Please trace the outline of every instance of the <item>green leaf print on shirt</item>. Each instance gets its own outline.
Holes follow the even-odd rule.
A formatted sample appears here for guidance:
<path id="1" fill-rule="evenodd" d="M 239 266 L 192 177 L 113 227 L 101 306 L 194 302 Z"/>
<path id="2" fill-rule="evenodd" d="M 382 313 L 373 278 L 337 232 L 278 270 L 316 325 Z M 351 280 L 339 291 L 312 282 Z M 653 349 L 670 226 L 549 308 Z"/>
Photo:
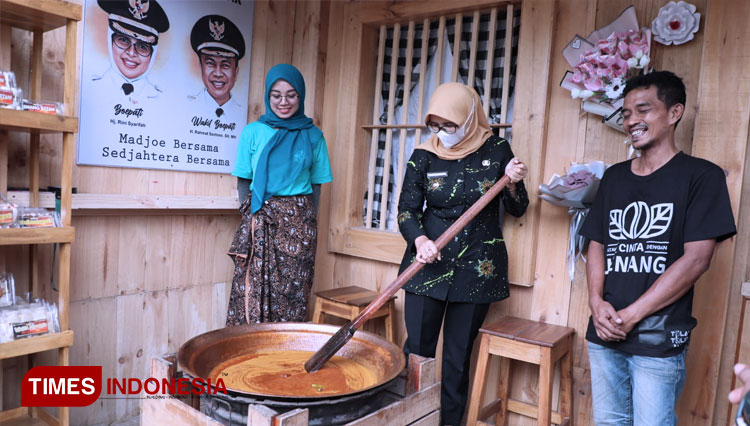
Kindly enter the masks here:
<path id="1" fill-rule="evenodd" d="M 424 282 L 414 287 L 417 292 L 423 292 L 428 290 L 440 282 L 444 280 L 450 279 L 454 276 L 454 271 L 452 270 L 445 273 L 430 280 Z"/>
<path id="2" fill-rule="evenodd" d="M 505 242 L 503 238 L 496 238 L 491 240 L 486 241 L 482 241 L 483 244 L 493 245 L 494 244 L 501 243 Z"/>

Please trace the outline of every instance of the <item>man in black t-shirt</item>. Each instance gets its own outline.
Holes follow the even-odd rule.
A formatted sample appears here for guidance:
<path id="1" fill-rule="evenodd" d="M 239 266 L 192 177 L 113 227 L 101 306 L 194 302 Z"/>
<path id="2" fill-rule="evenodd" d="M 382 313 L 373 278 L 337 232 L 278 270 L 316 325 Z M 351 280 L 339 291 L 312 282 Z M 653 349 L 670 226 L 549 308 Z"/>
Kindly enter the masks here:
<path id="1" fill-rule="evenodd" d="M 716 243 L 736 234 L 724 171 L 714 163 L 679 152 L 674 142 L 675 128 L 684 113 L 686 95 L 683 81 L 671 72 L 661 71 L 635 77 L 627 82 L 623 109 L 624 127 L 633 145 L 641 154 L 638 158 L 616 164 L 608 169 L 603 177 L 595 200 L 580 233 L 590 240 L 587 267 L 589 306 L 592 313 L 586 336 L 589 343 L 594 421 L 598 425 L 677 425 L 675 406 L 685 379 L 685 352 L 691 331 L 697 322 L 691 315 L 694 283 L 708 269 Z"/>

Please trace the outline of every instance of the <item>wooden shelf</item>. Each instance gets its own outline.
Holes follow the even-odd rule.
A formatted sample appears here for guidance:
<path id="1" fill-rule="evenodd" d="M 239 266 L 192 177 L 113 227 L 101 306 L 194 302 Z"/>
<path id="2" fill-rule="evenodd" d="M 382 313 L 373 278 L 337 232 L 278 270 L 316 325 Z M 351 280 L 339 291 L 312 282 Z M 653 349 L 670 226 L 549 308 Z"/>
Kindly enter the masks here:
<path id="1" fill-rule="evenodd" d="M 36 417 L 32 416 L 32 408 L 26 407 L 18 407 L 18 408 L 6 410 L 0 412 L 0 423 L 4 426 L 47 426 L 49 425 L 56 426 L 60 424 L 56 418 L 43 409 L 41 408 L 34 410 L 36 413 Z"/>
<path id="2" fill-rule="evenodd" d="M 59 348 L 72 346 L 74 339 L 74 332 L 70 330 L 48 334 L 36 337 L 25 338 L 4 343 L 0 343 L 0 359 L 5 359 Z"/>
<path id="3" fill-rule="evenodd" d="M 45 351 L 57 349 L 59 365 L 68 365 L 70 348 L 74 340 L 74 332 L 69 329 L 70 265 L 71 250 L 69 244 L 75 240 L 75 228 L 71 226 L 71 208 L 75 136 L 78 131 L 79 121 L 75 116 L 48 114 L 30 111 L 0 109 L 0 134 L 9 131 L 31 133 L 27 175 L 29 187 L 38 187 L 40 162 L 39 133 L 63 133 L 59 159 L 59 182 L 64 191 L 60 206 L 63 228 L 49 228 L 0 229 L 0 246 L 11 245 L 27 246 L 41 244 L 62 243 L 57 264 L 59 290 L 55 296 L 59 312 L 60 332 L 36 337 L 31 337 L 0 344 L 0 360 Z M 67 114 L 75 114 L 71 108 L 77 103 L 76 78 L 76 65 L 78 58 L 78 23 L 82 18 L 83 9 L 80 0 L 0 0 L 0 26 L 25 30 L 33 34 L 24 34 L 31 42 L 28 66 L 16 70 L 22 74 L 16 77 L 24 80 L 28 71 L 28 93 L 23 94 L 32 99 L 41 93 L 43 72 L 48 64 L 43 59 L 45 32 L 57 29 L 56 33 L 63 33 L 64 45 L 63 75 L 54 74 L 63 86 L 63 100 Z M 69 426 L 69 407 L 58 407 L 58 419 L 42 409 L 0 411 L 0 424 L 25 425 L 39 425 L 43 424 Z M 28 287 L 35 296 L 40 296 L 39 258 L 34 250 L 29 250 Z M 0 161 L 0 190 L 7 193 L 8 173 L 8 159 L 6 154 Z M 17 50 L 24 57 L 28 49 L 12 49 L 11 43 L 3 43 L 2 54 L 8 57 L 9 64 L 17 59 L 11 50 Z M 15 379 L 24 372 L 19 371 L 10 377 Z"/>
<path id="4" fill-rule="evenodd" d="M 16 417 L 11 417 L 7 420 L 2 422 L 2 426 L 46 426 L 55 425 L 58 423 L 48 423 L 44 421 L 40 418 L 35 418 L 31 417 L 27 414 L 22 414 Z"/>
<path id="5" fill-rule="evenodd" d="M 28 111 L 5 109 L 0 109 L 0 129 L 19 131 L 39 131 L 43 133 L 68 132 L 78 132 L 78 118 L 74 117 Z M 2 9 L 5 0 L 0 0 L 0 10 L 4 13 Z"/>
<path id="6" fill-rule="evenodd" d="M 61 0 L 0 0 L 0 24 L 2 24 L 31 31 L 40 30 L 44 32 L 61 27 L 65 26 L 69 18 L 80 22 L 82 15 L 82 9 L 80 5 Z"/>
<path id="7" fill-rule="evenodd" d="M 117 194 L 73 193 L 72 198 L 73 216 L 92 214 L 99 215 L 174 215 L 178 214 L 183 215 L 237 215 L 240 205 L 236 196 L 190 196 L 139 194 Z M 30 205 L 29 191 L 7 191 L 7 200 L 22 206 Z M 55 200 L 53 192 L 39 191 L 39 207 L 51 209 L 55 208 Z"/>
<path id="8" fill-rule="evenodd" d="M 63 243 L 72 243 L 75 238 L 75 227 L 58 227 L 56 228 L 18 228 L 0 229 L 0 245 L 17 245 L 40 244 Z"/>

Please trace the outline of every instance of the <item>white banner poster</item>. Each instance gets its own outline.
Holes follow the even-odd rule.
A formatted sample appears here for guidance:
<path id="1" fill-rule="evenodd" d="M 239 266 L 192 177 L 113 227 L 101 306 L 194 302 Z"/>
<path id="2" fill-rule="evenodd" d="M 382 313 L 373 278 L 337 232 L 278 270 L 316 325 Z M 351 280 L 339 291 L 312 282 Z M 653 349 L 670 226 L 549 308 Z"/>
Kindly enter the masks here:
<path id="1" fill-rule="evenodd" d="M 237 143 L 242 129 L 247 123 L 247 108 L 253 11 L 253 1 L 247 0 L 84 0 L 83 55 L 82 56 L 78 164 L 89 165 L 225 173 L 231 173 L 234 165 Z"/>

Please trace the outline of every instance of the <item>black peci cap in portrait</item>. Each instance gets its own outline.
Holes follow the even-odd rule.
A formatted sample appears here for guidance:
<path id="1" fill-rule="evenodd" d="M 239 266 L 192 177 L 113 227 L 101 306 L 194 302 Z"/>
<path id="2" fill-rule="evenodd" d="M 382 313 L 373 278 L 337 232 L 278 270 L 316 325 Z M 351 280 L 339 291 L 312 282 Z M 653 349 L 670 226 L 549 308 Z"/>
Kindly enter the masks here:
<path id="1" fill-rule="evenodd" d="M 160 33 L 166 32 L 169 28 L 169 21 L 165 12 L 156 0 L 98 0 L 98 4 L 108 15 L 109 25 L 112 30 L 151 44 L 157 44 Z"/>
<path id="2" fill-rule="evenodd" d="M 198 54 L 202 53 L 210 55 L 215 55 L 235 58 L 239 61 L 245 55 L 245 44 L 244 39 L 238 27 L 228 19 L 219 15 L 206 15 L 198 20 L 192 28 L 190 40 L 193 50 Z"/>

